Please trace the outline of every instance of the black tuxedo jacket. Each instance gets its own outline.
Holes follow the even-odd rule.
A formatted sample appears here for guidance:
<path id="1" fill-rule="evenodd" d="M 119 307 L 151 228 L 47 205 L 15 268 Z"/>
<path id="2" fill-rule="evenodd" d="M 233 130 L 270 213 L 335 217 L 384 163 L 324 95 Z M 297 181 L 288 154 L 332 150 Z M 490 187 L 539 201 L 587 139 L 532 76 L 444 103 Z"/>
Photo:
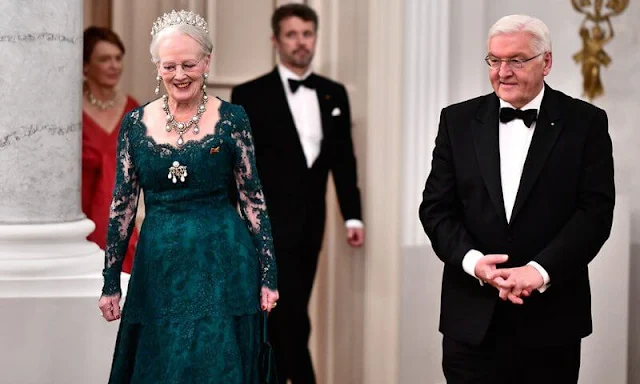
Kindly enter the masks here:
<path id="1" fill-rule="evenodd" d="M 501 186 L 499 140 L 499 100 L 494 93 L 447 107 L 442 111 L 430 175 L 427 180 L 419 213 L 420 219 L 437 255 L 445 264 L 442 283 L 440 331 L 451 338 L 472 344 L 479 344 L 488 330 L 498 299 L 497 290 L 489 285 L 480 286 L 477 280 L 464 272 L 461 262 L 471 248 L 486 254 L 509 254 L 509 260 L 503 267 L 523 266 L 533 259 L 549 273 L 551 286 L 544 293 L 534 292 L 522 306 L 509 306 L 509 315 L 520 341 L 528 345 L 548 345 L 577 340 L 590 334 L 592 330 L 588 264 L 596 255 L 610 234 L 615 197 L 612 149 L 606 113 L 600 109 L 550 88 L 545 84 L 545 91 L 532 140 L 525 163 L 510 223 L 506 219 Z"/>
<path id="2" fill-rule="evenodd" d="M 278 70 L 274 68 L 273 72 L 233 88 L 231 101 L 244 107 L 249 117 L 254 139 L 257 166 L 263 187 L 273 230 L 274 240 L 277 247 L 294 247 L 311 227 L 319 247 L 324 229 L 325 215 L 325 198 L 329 170 L 332 173 L 343 219 L 361 219 L 360 193 L 357 184 L 356 164 L 351 134 L 351 114 L 346 90 L 342 85 L 320 76 L 312 74 L 315 83 L 321 114 L 323 137 L 320 154 L 310 169 L 307 164 Z"/>

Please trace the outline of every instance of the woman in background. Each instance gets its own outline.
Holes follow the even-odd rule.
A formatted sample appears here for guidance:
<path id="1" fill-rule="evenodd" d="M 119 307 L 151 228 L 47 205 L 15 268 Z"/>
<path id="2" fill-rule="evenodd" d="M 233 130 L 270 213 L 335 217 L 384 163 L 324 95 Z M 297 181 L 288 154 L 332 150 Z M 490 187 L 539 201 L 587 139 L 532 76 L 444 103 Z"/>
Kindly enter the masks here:
<path id="1" fill-rule="evenodd" d="M 139 105 L 136 101 L 116 88 L 122 75 L 123 65 L 124 46 L 117 34 L 107 28 L 89 27 L 84 31 L 83 64 L 84 83 L 83 96 L 82 187 L 82 208 L 85 215 L 95 223 L 97 229 L 88 236 L 88 240 L 95 242 L 105 250 L 110 203 L 115 182 L 116 164 L 116 147 L 120 123 L 126 113 Z M 130 273 L 138 235 L 135 229 L 128 247 L 122 271 Z"/>

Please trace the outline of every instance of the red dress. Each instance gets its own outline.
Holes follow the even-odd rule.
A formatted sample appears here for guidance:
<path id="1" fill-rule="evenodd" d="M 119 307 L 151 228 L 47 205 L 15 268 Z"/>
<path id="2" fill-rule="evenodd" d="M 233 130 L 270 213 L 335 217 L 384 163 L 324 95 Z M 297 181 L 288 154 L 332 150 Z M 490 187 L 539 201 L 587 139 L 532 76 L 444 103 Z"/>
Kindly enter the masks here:
<path id="1" fill-rule="evenodd" d="M 120 122 L 126 113 L 139 105 L 134 99 L 128 96 L 124 112 L 115 129 L 110 134 L 101 128 L 90 116 L 83 111 L 82 120 L 83 125 L 82 154 L 82 209 L 86 216 L 95 223 L 96 229 L 86 238 L 97 244 L 105 250 L 108 223 L 113 190 L 115 183 L 117 144 Z M 122 271 L 130 273 L 138 237 L 138 229 L 134 228 L 123 264 Z"/>

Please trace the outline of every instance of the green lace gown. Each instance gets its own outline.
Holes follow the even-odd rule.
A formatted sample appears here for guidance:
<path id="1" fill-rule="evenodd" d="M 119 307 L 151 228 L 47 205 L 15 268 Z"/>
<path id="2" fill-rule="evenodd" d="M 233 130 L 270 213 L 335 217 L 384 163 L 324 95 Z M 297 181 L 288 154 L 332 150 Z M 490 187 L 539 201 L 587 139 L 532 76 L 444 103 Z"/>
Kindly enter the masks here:
<path id="1" fill-rule="evenodd" d="M 167 144 L 158 144 L 148 134 L 143 121 L 143 106 L 125 116 L 119 135 L 117 172 L 106 246 L 103 295 L 120 294 L 120 271 L 134 225 L 139 191 L 143 188 L 146 213 L 139 239 L 115 348 L 109 383 L 165 384 L 172 383 L 258 384 L 259 322 L 259 298 L 261 286 L 276 289 L 276 270 L 270 224 L 256 167 L 249 121 L 243 108 L 223 101 L 220 107 L 220 118 L 213 133 L 188 141 L 180 148 Z M 241 216 L 228 200 L 228 185 L 234 179 L 238 187 Z M 169 170 L 176 162 L 186 167 L 186 178 L 173 180 Z"/>

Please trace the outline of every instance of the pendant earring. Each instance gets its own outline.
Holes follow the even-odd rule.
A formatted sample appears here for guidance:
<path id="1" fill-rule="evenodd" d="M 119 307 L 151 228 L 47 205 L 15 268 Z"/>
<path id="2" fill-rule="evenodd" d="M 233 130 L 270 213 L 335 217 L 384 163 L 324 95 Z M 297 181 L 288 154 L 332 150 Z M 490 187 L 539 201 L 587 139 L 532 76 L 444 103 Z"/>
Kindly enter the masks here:
<path id="1" fill-rule="evenodd" d="M 161 78 L 158 74 L 156 77 L 157 83 L 156 87 L 154 91 L 155 95 L 158 95 L 160 91 L 160 88 Z"/>
<path id="2" fill-rule="evenodd" d="M 206 83 L 209 76 L 207 72 L 203 73 L 203 84 L 202 88 L 204 91 L 207 87 Z"/>

